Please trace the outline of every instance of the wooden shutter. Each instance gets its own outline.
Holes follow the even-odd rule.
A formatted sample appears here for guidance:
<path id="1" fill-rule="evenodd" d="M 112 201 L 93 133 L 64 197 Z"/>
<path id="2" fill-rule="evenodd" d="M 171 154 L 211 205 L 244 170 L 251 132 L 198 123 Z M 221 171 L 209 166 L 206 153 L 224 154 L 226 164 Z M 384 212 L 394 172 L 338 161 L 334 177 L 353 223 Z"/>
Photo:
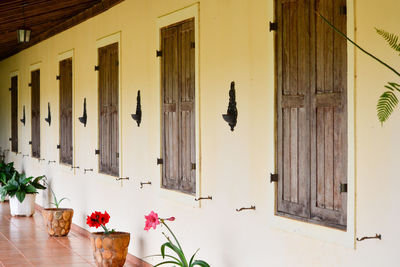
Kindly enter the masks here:
<path id="1" fill-rule="evenodd" d="M 40 70 L 36 70 L 31 72 L 31 129 L 32 153 L 32 157 L 36 158 L 40 158 Z"/>
<path id="2" fill-rule="evenodd" d="M 118 82 L 118 59 L 118 43 L 115 43 L 98 49 L 99 71 L 99 139 L 100 161 L 100 172 L 115 176 L 119 176 L 119 114 L 118 110 L 119 104 L 119 98 L 118 90 L 119 86 Z"/>
<path id="3" fill-rule="evenodd" d="M 311 117 L 313 122 L 311 126 L 311 219 L 341 225 L 346 225 L 347 203 L 347 193 L 340 193 L 340 183 L 347 183 L 347 50 L 346 41 L 319 18 L 313 17 L 316 21 L 311 21 L 311 34 L 312 50 L 311 54 L 316 56 L 313 60 L 314 66 L 312 74 L 312 89 L 311 93 L 312 105 Z M 315 8 L 344 33 L 346 33 L 346 14 L 341 14 L 341 10 L 346 4 L 346 0 L 320 0 L 315 2 Z"/>
<path id="4" fill-rule="evenodd" d="M 276 39 L 277 85 L 277 162 L 278 180 L 277 209 L 278 213 L 289 216 L 301 218 L 319 223 L 342 226 L 346 225 L 346 213 L 345 204 L 346 194 L 339 194 L 340 183 L 346 183 L 347 166 L 346 121 L 347 116 L 346 103 L 347 58 L 346 53 L 346 41 L 338 35 L 313 12 L 316 8 L 337 26 L 345 31 L 346 25 L 346 14 L 340 14 L 341 7 L 346 5 L 346 0 L 277 0 L 276 13 L 278 28 Z"/>
<path id="5" fill-rule="evenodd" d="M 14 152 L 18 152 L 18 76 L 13 76 L 11 79 L 11 151 Z"/>
<path id="6" fill-rule="evenodd" d="M 195 71 L 194 26 L 194 20 L 191 19 L 186 21 L 166 27 L 161 29 L 161 48 L 163 53 L 161 61 L 162 81 L 162 153 L 163 157 L 162 180 L 162 187 L 177 190 L 195 195 L 196 189 L 195 165 L 196 161 L 195 140 Z"/>
<path id="7" fill-rule="evenodd" d="M 72 165 L 73 152 L 72 137 L 72 103 L 73 99 L 72 90 L 72 58 L 68 58 L 59 62 L 60 90 L 60 162 L 65 164 Z"/>

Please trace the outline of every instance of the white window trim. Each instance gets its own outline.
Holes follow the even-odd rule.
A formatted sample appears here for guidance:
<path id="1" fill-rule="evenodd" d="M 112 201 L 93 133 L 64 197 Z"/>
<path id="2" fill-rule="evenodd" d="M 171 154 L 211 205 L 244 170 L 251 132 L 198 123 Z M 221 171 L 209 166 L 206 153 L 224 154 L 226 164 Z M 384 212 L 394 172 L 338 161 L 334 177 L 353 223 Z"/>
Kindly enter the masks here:
<path id="1" fill-rule="evenodd" d="M 348 161 L 347 180 L 349 189 L 347 195 L 347 229 L 346 231 L 288 218 L 279 215 L 275 215 L 276 203 L 276 194 L 274 182 L 270 187 L 269 196 L 269 201 L 273 206 L 269 206 L 269 224 L 272 228 L 292 233 L 296 233 L 300 235 L 315 239 L 337 244 L 349 248 L 356 248 L 355 236 L 356 232 L 355 218 L 356 214 L 356 208 L 355 204 L 356 198 L 355 157 L 355 101 L 354 97 L 355 91 L 355 48 L 351 44 L 347 43 L 347 50 L 348 58 L 347 67 L 348 69 L 347 80 L 348 126 L 348 130 L 347 134 L 348 142 Z M 354 0 L 347 0 L 347 33 L 350 38 L 354 40 L 355 31 Z M 274 9 L 272 2 L 270 8 Z"/>
<path id="2" fill-rule="evenodd" d="M 72 58 L 72 137 L 73 155 L 72 166 L 76 166 L 75 147 L 75 107 L 75 70 L 75 60 L 74 56 L 75 52 L 74 48 L 69 50 L 58 54 L 58 75 L 60 75 L 59 63 L 63 60 L 70 58 Z M 76 169 L 71 170 L 71 166 L 63 163 L 60 161 L 61 151 L 62 150 L 58 150 L 58 164 L 60 169 L 65 172 L 69 174 L 72 172 L 76 175 Z M 60 83 L 58 80 L 58 104 L 57 106 L 60 113 Z M 58 144 L 60 144 L 60 115 L 57 119 L 58 123 Z"/>
<path id="3" fill-rule="evenodd" d="M 200 207 L 201 205 L 200 201 L 195 201 L 193 200 L 201 195 L 201 159 L 200 112 L 200 94 L 199 71 L 199 49 L 200 45 L 199 38 L 199 3 L 196 3 L 189 6 L 166 14 L 158 17 L 156 24 L 156 44 L 157 50 L 161 48 L 160 32 L 162 28 L 172 24 L 192 18 L 194 18 L 195 44 L 195 123 L 196 131 L 195 129 L 196 141 L 196 196 L 174 190 L 162 188 L 162 167 L 156 166 L 160 169 L 157 182 L 155 184 L 158 195 L 169 200 L 176 201 L 194 207 Z M 160 155 L 162 155 L 161 137 L 161 105 L 160 103 L 158 112 L 159 116 L 158 133 L 159 133 L 158 146 L 160 149 Z M 161 75 L 160 71 L 157 71 L 157 83 L 160 87 L 157 93 L 161 103 Z M 158 59 L 158 63 L 160 64 L 160 59 Z"/>
<path id="4" fill-rule="evenodd" d="M 97 62 L 96 65 L 98 65 L 98 49 L 105 46 L 115 43 L 118 43 L 118 59 L 119 63 L 118 68 L 118 94 L 119 94 L 118 98 L 119 104 L 118 102 L 119 109 L 118 107 L 119 123 L 119 177 L 124 177 L 123 164 L 123 149 L 122 128 L 123 130 L 122 123 L 122 71 L 122 60 L 121 53 L 122 55 L 121 39 L 121 35 L 122 35 L 121 31 L 116 32 L 100 38 L 96 40 L 96 50 L 95 50 Z M 98 90 L 96 90 L 96 94 L 97 98 L 96 102 L 98 107 L 97 108 L 97 114 L 96 112 L 97 120 L 97 149 L 99 149 L 99 126 L 98 128 L 99 116 L 98 118 L 99 111 Z M 99 176 L 107 178 L 116 178 L 113 176 L 99 172 L 99 164 L 100 164 L 98 154 L 97 157 L 97 162 L 95 170 Z M 99 76 L 97 71 L 96 74 L 96 86 L 97 88 L 99 83 L 98 78 Z M 121 180 L 120 183 L 123 184 L 123 180 Z"/>

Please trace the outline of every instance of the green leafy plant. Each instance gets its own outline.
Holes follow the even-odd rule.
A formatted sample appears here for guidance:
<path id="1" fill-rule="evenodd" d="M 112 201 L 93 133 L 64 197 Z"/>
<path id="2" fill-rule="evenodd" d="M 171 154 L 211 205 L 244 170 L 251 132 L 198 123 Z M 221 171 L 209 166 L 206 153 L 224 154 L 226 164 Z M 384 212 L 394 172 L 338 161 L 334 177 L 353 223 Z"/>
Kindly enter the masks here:
<path id="1" fill-rule="evenodd" d="M 0 186 L 4 186 L 12 177 L 13 175 L 16 171 L 14 167 L 13 162 L 7 163 L 6 163 L 3 161 L 1 161 L 0 164 Z"/>
<path id="2" fill-rule="evenodd" d="M 392 82 L 388 82 L 384 87 L 388 90 L 381 94 L 378 101 L 377 106 L 377 114 L 378 118 L 381 123 L 386 122 L 397 106 L 399 102 L 397 95 L 400 93 L 400 85 L 396 83 Z M 367 51 L 361 47 L 342 32 L 337 28 L 321 14 L 317 12 L 317 13 L 322 19 L 326 23 L 339 34 L 356 47 L 364 53 L 372 58 L 400 77 L 400 73 L 392 67 L 371 53 Z M 397 52 L 400 52 L 400 45 L 399 38 L 396 34 L 390 33 L 384 30 L 375 28 L 378 34 L 384 38 L 388 42 L 389 46 Z"/>
<path id="3" fill-rule="evenodd" d="M 38 193 L 37 189 L 46 189 L 46 187 L 39 182 L 46 176 L 40 176 L 35 178 L 33 177 L 28 177 L 27 178 L 25 174 L 21 174 L 16 171 L 13 175 L 11 179 L 0 189 L 0 195 L 3 202 L 7 195 L 11 197 L 16 196 L 18 200 L 22 203 L 25 198 L 26 194 L 34 194 Z"/>
<path id="4" fill-rule="evenodd" d="M 167 242 L 161 245 L 161 254 L 153 255 L 147 257 L 159 256 L 166 260 L 162 262 L 153 266 L 155 267 L 160 266 L 166 264 L 174 264 L 181 267 L 192 267 L 196 266 L 205 267 L 211 267 L 208 263 L 202 260 L 195 260 L 195 256 L 199 250 L 199 249 L 193 254 L 189 261 L 188 261 L 178 240 L 172 231 L 165 222 L 168 221 L 174 221 L 176 217 L 172 217 L 165 219 L 158 218 L 158 214 L 152 211 L 149 215 L 145 216 L 146 220 L 145 227 L 144 229 L 147 231 L 152 228 L 156 229 L 157 225 L 162 224 L 162 226 L 165 226 L 175 240 L 176 244 L 174 244 L 172 240 L 163 232 L 163 234 L 166 238 Z M 167 248 L 174 252 L 177 256 L 171 256 L 173 255 L 166 254 L 166 248 Z"/>
<path id="5" fill-rule="evenodd" d="M 49 184 L 45 181 L 44 182 L 47 186 L 49 190 L 50 188 L 51 194 L 52 192 L 53 200 L 55 202 L 51 202 L 51 204 L 55 205 L 56 208 L 59 209 L 61 202 L 67 199 L 69 200 L 68 198 L 64 197 L 59 200 L 57 198 L 54 192 Z"/>

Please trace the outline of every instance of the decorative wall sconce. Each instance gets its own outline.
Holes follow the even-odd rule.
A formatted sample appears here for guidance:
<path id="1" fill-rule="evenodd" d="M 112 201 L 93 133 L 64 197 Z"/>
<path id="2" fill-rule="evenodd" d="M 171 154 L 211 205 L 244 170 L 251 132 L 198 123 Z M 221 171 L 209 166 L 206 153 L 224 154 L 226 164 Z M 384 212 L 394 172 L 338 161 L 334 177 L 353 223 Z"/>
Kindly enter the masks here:
<path id="1" fill-rule="evenodd" d="M 141 119 L 142 117 L 141 102 L 140 90 L 138 90 L 137 97 L 137 103 L 136 110 L 136 114 L 131 114 L 131 116 L 137 123 L 138 127 L 140 127 Z"/>
<path id="2" fill-rule="evenodd" d="M 25 104 L 23 107 L 23 116 L 21 120 L 20 118 L 21 124 L 22 122 L 25 127 L 25 124 L 26 120 L 25 109 Z"/>
<path id="3" fill-rule="evenodd" d="M 229 93 L 229 103 L 227 111 L 227 114 L 223 114 L 222 116 L 224 120 L 228 123 L 231 129 L 231 131 L 234 131 L 234 127 L 235 127 L 237 123 L 237 119 L 238 113 L 236 105 L 235 87 L 235 83 L 233 80 L 231 83 L 231 87 Z"/>
<path id="4" fill-rule="evenodd" d="M 49 124 L 50 127 L 51 123 L 51 113 L 50 108 L 50 104 L 48 101 L 48 115 L 46 119 L 45 117 L 45 121 Z"/>
<path id="5" fill-rule="evenodd" d="M 85 125 L 83 126 L 86 127 L 87 122 L 87 118 L 86 103 L 86 98 L 84 98 L 83 112 L 83 116 L 78 118 L 81 123 Z"/>

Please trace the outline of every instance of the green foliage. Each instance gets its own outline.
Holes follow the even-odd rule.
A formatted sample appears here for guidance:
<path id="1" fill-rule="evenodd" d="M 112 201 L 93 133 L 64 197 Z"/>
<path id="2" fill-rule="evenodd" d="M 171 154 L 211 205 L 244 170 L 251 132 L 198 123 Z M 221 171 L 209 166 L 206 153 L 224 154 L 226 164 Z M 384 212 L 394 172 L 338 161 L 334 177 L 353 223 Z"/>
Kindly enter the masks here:
<path id="1" fill-rule="evenodd" d="M 390 91 L 386 91 L 379 97 L 377 105 L 377 114 L 378 118 L 381 123 L 386 122 L 397 106 L 399 101 L 396 95 L 396 93 L 400 92 L 400 85 L 392 82 L 388 82 L 388 85 L 384 86 Z M 367 51 L 361 47 L 342 32 L 337 28 L 321 14 L 317 12 L 317 13 L 324 22 L 328 24 L 331 28 L 364 53 L 372 58 L 381 64 L 386 68 L 400 77 L 400 73 L 392 67 L 374 55 Z M 384 30 L 375 28 L 378 34 L 380 35 L 387 41 L 391 48 L 400 53 L 400 47 L 399 38 L 397 35 L 388 32 Z"/>
<path id="2" fill-rule="evenodd" d="M 0 161 L 0 186 L 3 186 L 11 179 L 13 175 L 16 171 L 13 165 L 13 162 L 7 163 L 6 164 L 3 160 L 1 163 Z"/>
<path id="3" fill-rule="evenodd" d="M 200 260 L 194 260 L 195 255 L 197 254 L 198 250 L 194 253 L 188 262 L 178 241 L 176 237 L 171 230 L 164 221 L 165 220 L 160 219 L 161 223 L 166 227 L 173 237 L 176 243 L 176 245 L 172 242 L 170 238 L 164 234 L 167 240 L 168 241 L 161 246 L 161 255 L 151 255 L 154 256 L 161 256 L 165 261 L 159 263 L 153 266 L 155 267 L 160 266 L 166 264 L 174 264 L 180 267 L 193 267 L 197 266 L 204 267 L 211 267 L 207 262 Z M 172 252 L 176 253 L 176 257 L 172 256 L 173 255 L 166 254 L 166 249 L 168 248 Z"/>
<path id="4" fill-rule="evenodd" d="M 56 196 L 50 185 L 45 181 L 43 182 L 47 185 L 51 192 L 53 196 L 53 201 L 55 201 L 50 203 L 53 204 L 54 204 L 57 209 L 58 209 L 60 205 L 63 200 L 67 199 L 69 200 L 68 198 L 64 197 L 59 200 L 57 200 Z"/>
<path id="5" fill-rule="evenodd" d="M 384 86 L 390 91 L 385 91 L 380 97 L 378 101 L 377 108 L 378 114 L 378 118 L 381 123 L 385 122 L 389 117 L 392 113 L 398 104 L 399 101 L 395 93 L 394 93 L 396 90 L 400 92 L 400 85 L 399 85 L 395 83 L 390 83 L 389 81 L 388 85 Z"/>
<path id="6" fill-rule="evenodd" d="M 382 29 L 379 29 L 375 28 L 378 34 L 380 35 L 387 41 L 391 48 L 393 48 L 395 51 L 400 52 L 400 48 L 399 37 L 396 35 L 392 33 L 390 33 Z"/>
<path id="7" fill-rule="evenodd" d="M 3 202 L 7 195 L 11 197 L 16 196 L 18 200 L 22 203 L 25 198 L 26 194 L 34 194 L 38 193 L 36 189 L 47 189 L 40 182 L 45 176 L 40 176 L 35 178 L 33 177 L 28 177 L 24 174 L 19 174 L 16 170 L 11 179 L 7 181 L 7 182 L 0 190 L 1 199 Z"/>

